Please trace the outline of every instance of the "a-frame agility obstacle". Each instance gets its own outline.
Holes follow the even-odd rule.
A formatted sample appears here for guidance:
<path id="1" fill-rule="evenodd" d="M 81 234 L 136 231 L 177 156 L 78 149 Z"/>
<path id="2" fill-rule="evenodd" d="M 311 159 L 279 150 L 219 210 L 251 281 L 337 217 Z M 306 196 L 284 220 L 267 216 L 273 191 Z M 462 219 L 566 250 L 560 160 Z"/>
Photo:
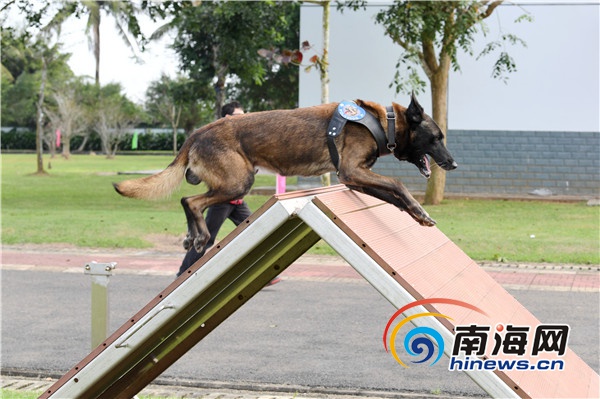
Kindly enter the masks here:
<path id="1" fill-rule="evenodd" d="M 380 200 L 347 189 L 342 185 L 326 188 L 289 193 L 273 197 L 183 275 L 157 296 L 43 394 L 39 398 L 131 398 L 146 386 L 306 251 L 322 238 L 397 308 L 423 298 L 448 298 L 465 302 L 482 309 L 487 315 L 441 302 L 419 306 L 406 313 L 431 312 L 452 316 L 452 320 L 441 317 L 423 317 L 412 320 L 416 326 L 429 326 L 442 334 L 446 355 L 451 354 L 455 325 L 496 325 L 537 326 L 540 322 L 451 241 L 435 227 L 421 227 L 407 214 Z M 492 397 L 552 398 L 599 397 L 600 377 L 568 348 L 562 358 L 564 370 L 468 371 L 468 375 Z"/>

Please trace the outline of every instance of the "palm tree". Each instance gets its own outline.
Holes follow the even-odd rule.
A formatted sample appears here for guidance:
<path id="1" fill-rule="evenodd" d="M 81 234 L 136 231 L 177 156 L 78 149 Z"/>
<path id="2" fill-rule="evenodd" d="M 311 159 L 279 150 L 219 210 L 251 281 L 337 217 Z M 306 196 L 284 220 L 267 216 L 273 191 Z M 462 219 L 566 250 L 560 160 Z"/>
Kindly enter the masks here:
<path id="1" fill-rule="evenodd" d="M 91 35 L 90 39 L 93 49 L 95 60 L 95 83 L 99 86 L 100 46 L 100 27 L 102 12 L 103 10 L 115 20 L 117 30 L 125 42 L 132 50 L 135 55 L 136 43 L 130 38 L 129 34 L 136 38 L 143 38 L 136 15 L 139 10 L 133 2 L 117 1 L 89 0 L 72 1 L 61 0 L 62 6 L 52 19 L 44 29 L 54 29 L 59 30 L 66 19 L 73 15 L 78 18 L 82 15 L 88 15 L 86 33 Z"/>

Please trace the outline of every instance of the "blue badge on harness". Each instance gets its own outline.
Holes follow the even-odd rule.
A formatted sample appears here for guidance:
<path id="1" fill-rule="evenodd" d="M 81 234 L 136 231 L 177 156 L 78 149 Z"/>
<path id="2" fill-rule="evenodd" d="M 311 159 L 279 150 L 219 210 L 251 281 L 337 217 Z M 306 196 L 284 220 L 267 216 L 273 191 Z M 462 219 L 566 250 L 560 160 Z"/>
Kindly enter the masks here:
<path id="1" fill-rule="evenodd" d="M 337 109 L 339 114 L 346 120 L 354 121 L 361 120 L 365 116 L 366 112 L 365 110 L 353 102 L 348 101 L 344 101 L 339 104 Z"/>

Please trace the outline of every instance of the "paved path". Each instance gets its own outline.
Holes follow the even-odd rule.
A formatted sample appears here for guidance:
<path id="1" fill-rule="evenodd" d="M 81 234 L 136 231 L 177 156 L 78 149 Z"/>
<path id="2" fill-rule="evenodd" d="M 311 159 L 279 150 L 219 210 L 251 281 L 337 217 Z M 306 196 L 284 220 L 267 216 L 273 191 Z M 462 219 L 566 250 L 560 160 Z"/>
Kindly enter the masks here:
<path id="1" fill-rule="evenodd" d="M 100 262 L 117 262 L 116 274 L 175 275 L 184 256 L 184 252 L 169 252 L 133 250 L 81 249 L 70 249 L 54 250 L 46 248 L 2 246 L 2 268 L 6 270 L 29 270 L 56 271 L 80 273 L 86 263 L 93 261 Z M 585 292 L 598 292 L 600 288 L 600 265 L 575 265 L 499 263 L 481 262 L 482 267 L 499 283 L 506 288 L 515 289 Z M 281 274 L 283 278 L 292 279 L 325 281 L 349 281 L 363 279 L 351 266 L 338 256 L 323 256 L 306 254 L 302 257 Z"/>

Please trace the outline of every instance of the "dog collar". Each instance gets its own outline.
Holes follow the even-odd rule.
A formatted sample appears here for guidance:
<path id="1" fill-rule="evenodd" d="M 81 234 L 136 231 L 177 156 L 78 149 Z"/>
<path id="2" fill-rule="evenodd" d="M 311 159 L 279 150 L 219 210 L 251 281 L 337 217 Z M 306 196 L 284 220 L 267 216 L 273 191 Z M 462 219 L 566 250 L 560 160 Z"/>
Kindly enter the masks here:
<path id="1" fill-rule="evenodd" d="M 340 135 L 345 125 L 348 121 L 361 124 L 367 128 L 373 136 L 377 144 L 378 150 L 378 156 L 382 156 L 390 154 L 395 149 L 395 115 L 392 106 L 386 107 L 386 115 L 388 126 L 387 138 L 381 123 L 376 117 L 359 106 L 355 103 L 350 101 L 342 101 L 338 105 L 330 121 L 327 131 L 327 141 L 331 159 L 338 173 L 340 159 L 334 139 Z"/>

